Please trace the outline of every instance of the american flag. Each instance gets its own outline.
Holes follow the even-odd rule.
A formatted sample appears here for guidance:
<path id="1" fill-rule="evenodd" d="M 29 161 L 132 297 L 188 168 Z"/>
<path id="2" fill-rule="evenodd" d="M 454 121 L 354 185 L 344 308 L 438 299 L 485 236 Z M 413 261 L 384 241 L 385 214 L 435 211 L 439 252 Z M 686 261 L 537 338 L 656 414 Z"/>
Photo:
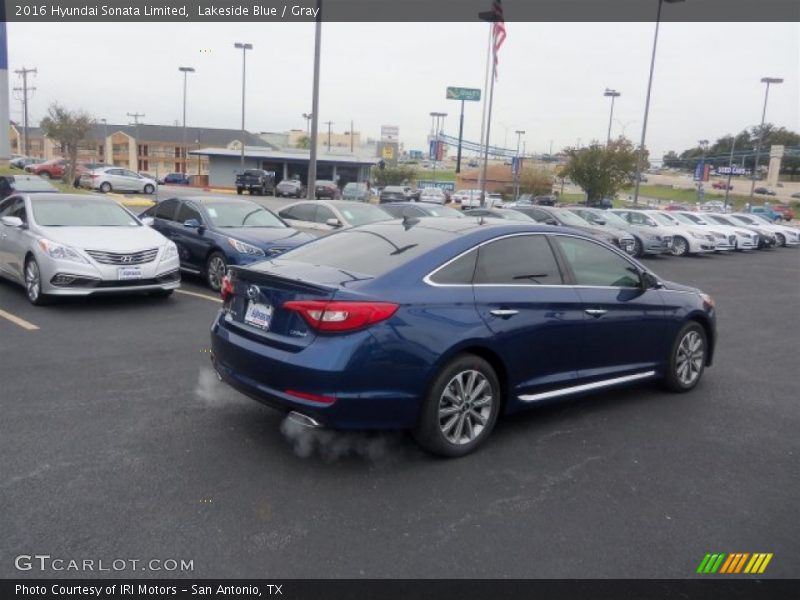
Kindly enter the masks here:
<path id="1" fill-rule="evenodd" d="M 495 78 L 497 78 L 498 53 L 507 36 L 503 13 L 502 0 L 493 0 L 492 6 L 493 20 L 492 24 L 493 46 L 493 53 Z"/>

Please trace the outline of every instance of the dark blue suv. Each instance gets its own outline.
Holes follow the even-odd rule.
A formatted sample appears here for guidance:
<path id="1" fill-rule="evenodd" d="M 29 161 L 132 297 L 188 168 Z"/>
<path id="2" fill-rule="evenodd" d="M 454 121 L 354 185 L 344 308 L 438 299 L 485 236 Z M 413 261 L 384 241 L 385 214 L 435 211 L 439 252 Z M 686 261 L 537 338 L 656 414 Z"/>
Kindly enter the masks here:
<path id="1" fill-rule="evenodd" d="M 276 215 L 262 206 L 251 201 L 226 197 L 198 196 L 194 197 L 171 198 L 155 205 L 140 215 L 155 229 L 174 242 L 178 247 L 181 269 L 203 275 L 211 288 L 218 292 L 229 265 L 243 265 L 273 257 L 315 238 L 290 227 Z"/>
<path id="2" fill-rule="evenodd" d="M 662 280 L 622 251 L 573 229 L 530 223 L 469 218 L 454 219 L 422 217 L 370 224 L 332 234 L 270 260 L 244 267 L 232 267 L 222 287 L 223 306 L 211 328 L 212 362 L 223 380 L 256 400 L 290 413 L 291 420 L 303 426 L 349 429 L 411 429 L 421 446 L 443 456 L 460 456 L 474 449 L 489 435 L 498 416 L 558 398 L 657 378 L 675 392 L 694 389 L 712 358 L 716 338 L 714 300 L 697 289 Z"/>

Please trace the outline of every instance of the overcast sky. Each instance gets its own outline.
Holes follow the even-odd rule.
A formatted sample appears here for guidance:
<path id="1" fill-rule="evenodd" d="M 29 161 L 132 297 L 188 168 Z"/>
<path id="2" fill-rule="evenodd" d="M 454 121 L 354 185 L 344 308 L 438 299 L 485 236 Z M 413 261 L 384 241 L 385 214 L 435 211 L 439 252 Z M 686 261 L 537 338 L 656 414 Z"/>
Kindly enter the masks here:
<path id="1" fill-rule="evenodd" d="M 187 64 L 198 70 L 189 77 L 188 126 L 239 128 L 241 111 L 241 52 L 232 47 L 237 40 L 255 44 L 247 59 L 247 128 L 252 131 L 278 131 L 306 127 L 301 113 L 310 112 L 314 24 L 228 23 L 120 24 L 8 23 L 9 68 L 37 67 L 36 92 L 30 105 L 32 123 L 38 123 L 50 102 L 57 101 L 115 123 L 128 123 L 127 112 L 145 113 L 145 123 L 170 124 L 181 119 L 182 77 L 176 67 Z M 613 132 L 638 140 L 641 130 L 654 23 L 507 23 L 508 38 L 501 50 L 492 124 L 492 144 L 515 146 L 514 129 L 526 130 L 527 151 L 541 152 L 577 144 L 606 138 L 610 101 L 602 95 L 607 86 L 622 92 L 616 103 Z M 647 140 L 652 157 L 691 146 L 702 138 L 712 139 L 760 122 L 764 93 L 761 76 L 784 77 L 784 83 L 771 89 L 766 121 L 800 132 L 800 23 L 661 23 Z M 486 52 L 487 24 L 367 23 L 331 23 L 323 25 L 320 108 L 321 121 L 334 121 L 334 131 L 349 129 L 351 119 L 364 137 L 378 137 L 381 124 L 397 125 L 406 148 L 424 148 L 432 111 L 448 112 L 445 131 L 457 136 L 458 102 L 445 100 L 445 86 L 483 87 Z M 464 138 L 478 140 L 480 132 L 480 103 L 467 103 Z M 11 98 L 11 119 L 21 117 L 20 102 Z M 11 88 L 21 81 L 11 73 Z"/>

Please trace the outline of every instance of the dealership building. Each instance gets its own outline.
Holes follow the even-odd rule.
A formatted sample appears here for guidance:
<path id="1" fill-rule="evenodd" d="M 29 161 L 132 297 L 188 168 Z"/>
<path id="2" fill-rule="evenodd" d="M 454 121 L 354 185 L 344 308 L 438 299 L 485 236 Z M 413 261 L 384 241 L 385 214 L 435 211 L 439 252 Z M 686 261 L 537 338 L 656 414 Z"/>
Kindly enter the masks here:
<path id="1" fill-rule="evenodd" d="M 293 149 L 276 150 L 268 148 L 246 146 L 244 150 L 244 169 L 263 169 L 275 172 L 277 182 L 286 179 L 297 179 L 303 182 L 307 182 L 310 157 L 309 150 Z M 350 182 L 369 181 L 370 169 L 381 159 L 359 157 L 354 155 L 317 153 L 317 179 L 337 181 L 340 187 Z M 218 147 L 190 150 L 189 154 L 204 159 L 208 166 L 208 185 L 214 187 L 234 187 L 236 174 L 242 171 L 241 149 L 234 147 Z"/>

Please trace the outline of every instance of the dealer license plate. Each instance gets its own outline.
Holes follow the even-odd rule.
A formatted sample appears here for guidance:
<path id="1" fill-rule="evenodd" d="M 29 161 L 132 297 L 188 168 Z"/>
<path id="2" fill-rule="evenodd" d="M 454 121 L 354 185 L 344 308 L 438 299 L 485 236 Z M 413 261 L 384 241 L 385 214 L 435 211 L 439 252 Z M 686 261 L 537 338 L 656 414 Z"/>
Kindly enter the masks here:
<path id="1" fill-rule="evenodd" d="M 118 267 L 118 280 L 128 280 L 141 279 L 142 275 L 141 268 L 139 267 Z"/>
<path id="2" fill-rule="evenodd" d="M 269 305 L 260 303 L 249 302 L 246 311 L 244 319 L 245 323 L 263 330 L 268 330 L 273 312 L 273 307 Z"/>

